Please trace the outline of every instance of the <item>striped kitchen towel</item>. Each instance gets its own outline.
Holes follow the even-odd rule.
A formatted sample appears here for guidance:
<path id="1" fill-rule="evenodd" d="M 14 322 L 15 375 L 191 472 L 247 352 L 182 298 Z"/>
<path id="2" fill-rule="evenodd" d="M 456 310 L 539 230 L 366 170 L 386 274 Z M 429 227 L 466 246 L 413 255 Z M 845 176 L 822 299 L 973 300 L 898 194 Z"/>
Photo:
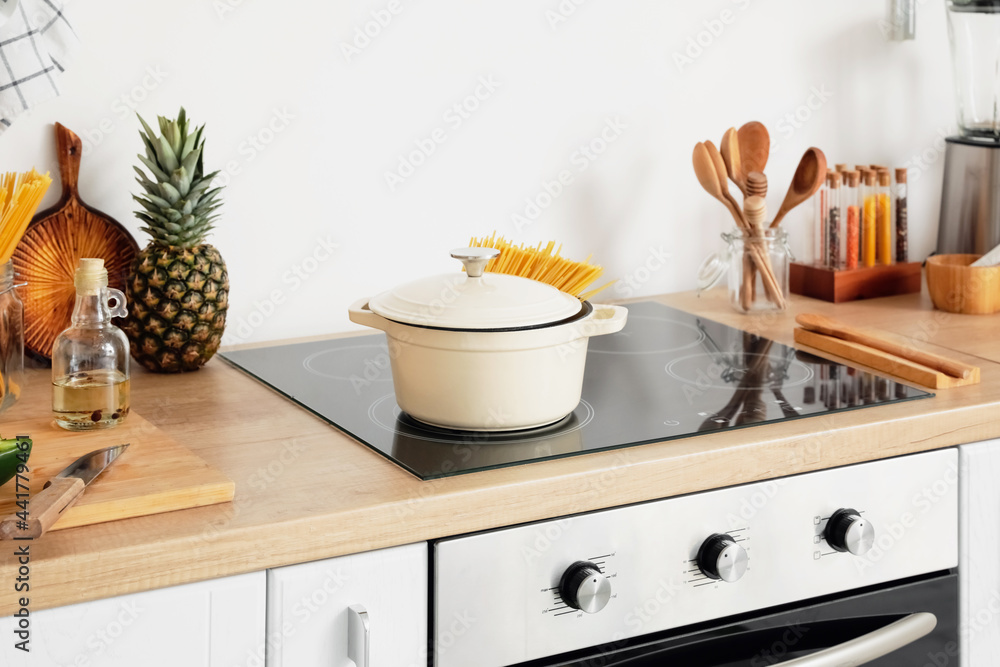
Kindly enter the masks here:
<path id="1" fill-rule="evenodd" d="M 64 14 L 64 0 L 0 0 L 0 133 L 8 128 L 16 117 L 36 105 L 60 94 L 57 82 L 78 43 L 76 34 Z"/>

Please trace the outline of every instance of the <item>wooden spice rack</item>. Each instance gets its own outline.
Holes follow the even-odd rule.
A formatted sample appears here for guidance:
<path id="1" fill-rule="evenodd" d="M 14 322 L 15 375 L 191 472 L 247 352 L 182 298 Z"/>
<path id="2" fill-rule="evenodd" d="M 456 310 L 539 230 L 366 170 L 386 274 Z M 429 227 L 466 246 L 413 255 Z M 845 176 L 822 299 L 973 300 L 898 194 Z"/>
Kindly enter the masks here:
<path id="1" fill-rule="evenodd" d="M 883 265 L 846 270 L 834 270 L 823 267 L 792 262 L 789 269 L 789 288 L 791 293 L 836 303 L 861 299 L 874 298 L 920 292 L 921 288 L 922 262 L 912 262 Z"/>

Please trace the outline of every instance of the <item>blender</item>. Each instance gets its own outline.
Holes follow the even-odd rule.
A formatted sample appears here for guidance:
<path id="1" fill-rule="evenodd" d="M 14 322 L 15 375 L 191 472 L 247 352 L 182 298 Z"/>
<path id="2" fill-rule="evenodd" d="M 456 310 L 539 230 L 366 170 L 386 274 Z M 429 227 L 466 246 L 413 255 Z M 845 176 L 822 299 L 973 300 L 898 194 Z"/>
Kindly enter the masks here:
<path id="1" fill-rule="evenodd" d="M 968 253 L 983 254 L 1000 243 L 1000 0 L 946 0 L 949 37 L 955 82 L 959 135 L 946 138 L 945 166 L 937 246 L 937 253 Z"/>

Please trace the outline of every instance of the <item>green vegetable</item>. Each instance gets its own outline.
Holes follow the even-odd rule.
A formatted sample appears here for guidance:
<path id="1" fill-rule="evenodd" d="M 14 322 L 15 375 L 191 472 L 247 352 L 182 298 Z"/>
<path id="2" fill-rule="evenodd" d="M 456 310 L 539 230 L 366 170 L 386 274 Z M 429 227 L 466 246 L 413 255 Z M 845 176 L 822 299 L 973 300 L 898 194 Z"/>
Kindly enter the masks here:
<path id="1" fill-rule="evenodd" d="M 7 439 L 0 439 L 0 486 L 7 483 L 19 472 L 27 472 L 27 463 L 32 447 L 32 441 L 30 437 L 24 436 L 18 436 L 17 438 Z"/>

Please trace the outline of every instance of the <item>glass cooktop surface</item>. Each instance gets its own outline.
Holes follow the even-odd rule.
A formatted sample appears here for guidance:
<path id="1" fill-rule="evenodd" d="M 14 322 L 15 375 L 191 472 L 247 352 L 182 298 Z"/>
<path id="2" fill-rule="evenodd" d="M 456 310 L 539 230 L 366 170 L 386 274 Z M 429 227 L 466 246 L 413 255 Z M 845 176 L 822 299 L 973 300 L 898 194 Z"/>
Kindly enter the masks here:
<path id="1" fill-rule="evenodd" d="M 423 480 L 446 476 L 698 435 L 717 431 L 837 413 L 843 411 L 932 396 L 926 392 L 809 354 L 769 340 L 653 302 L 628 304 L 628 321 L 622 332 L 590 338 L 581 403 L 571 414 L 553 425 L 531 430 L 501 433 L 461 432 L 425 425 L 402 413 L 395 401 L 385 334 L 379 334 L 227 352 L 225 359 Z"/>

